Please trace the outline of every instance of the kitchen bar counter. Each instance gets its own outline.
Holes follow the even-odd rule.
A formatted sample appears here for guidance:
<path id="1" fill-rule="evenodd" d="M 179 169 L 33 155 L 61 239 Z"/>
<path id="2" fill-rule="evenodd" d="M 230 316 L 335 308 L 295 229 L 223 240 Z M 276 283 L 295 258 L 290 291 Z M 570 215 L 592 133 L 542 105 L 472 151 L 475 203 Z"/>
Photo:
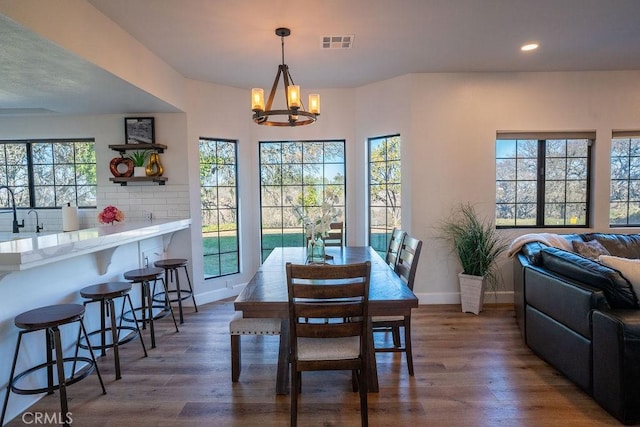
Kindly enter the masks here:
<path id="1" fill-rule="evenodd" d="M 143 267 L 159 259 L 181 257 L 190 258 L 190 219 L 169 219 L 161 220 L 118 223 L 70 232 L 58 233 L 0 233 L 0 255 L 0 369 L 0 401 L 4 400 L 7 383 L 9 379 L 13 352 L 18 338 L 18 329 L 14 324 L 14 318 L 21 313 L 39 307 L 55 304 L 81 304 L 85 301 L 78 292 L 84 287 L 110 281 L 123 281 L 123 274 L 127 271 Z M 34 366 L 46 362 L 46 354 L 40 339 L 26 337 L 22 344 L 19 363 L 22 367 Z M 41 396 L 12 394 L 7 410 L 7 420 L 14 418 L 36 401 Z M 98 304 L 89 304 L 84 319 L 87 330 L 97 330 L 101 325 L 102 315 Z M 76 333 L 63 333 L 63 347 L 66 352 L 72 352 L 75 347 Z M 46 384 L 46 369 L 34 374 L 34 384 Z M 137 291 L 129 292 L 134 306 L 141 306 L 141 294 L 135 286 Z"/>
<path id="2" fill-rule="evenodd" d="M 44 265 L 77 256 L 91 253 L 95 254 L 99 269 L 105 272 L 110 262 L 111 256 L 116 248 L 125 244 L 135 242 L 154 237 L 163 236 L 165 250 L 168 245 L 174 232 L 188 228 L 191 223 L 191 219 L 169 219 L 163 220 L 118 223 L 75 231 L 46 234 L 25 233 L 9 234 L 5 236 L 12 240 L 0 241 L 0 272 L 20 271 Z"/>

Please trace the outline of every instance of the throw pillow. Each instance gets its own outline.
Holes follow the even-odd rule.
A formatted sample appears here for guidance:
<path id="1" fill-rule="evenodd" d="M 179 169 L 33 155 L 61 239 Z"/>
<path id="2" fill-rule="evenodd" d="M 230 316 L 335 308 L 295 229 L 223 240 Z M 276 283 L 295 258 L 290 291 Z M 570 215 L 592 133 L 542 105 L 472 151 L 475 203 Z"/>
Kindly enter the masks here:
<path id="1" fill-rule="evenodd" d="M 601 255 L 598 259 L 599 262 L 620 272 L 631 284 L 636 296 L 640 295 L 640 259 L 632 259 L 605 255 Z"/>
<path id="2" fill-rule="evenodd" d="M 584 242 L 574 240 L 572 243 L 574 251 L 580 255 L 584 256 L 584 257 L 596 260 L 601 255 L 610 255 L 609 251 L 599 242 L 595 240 Z"/>

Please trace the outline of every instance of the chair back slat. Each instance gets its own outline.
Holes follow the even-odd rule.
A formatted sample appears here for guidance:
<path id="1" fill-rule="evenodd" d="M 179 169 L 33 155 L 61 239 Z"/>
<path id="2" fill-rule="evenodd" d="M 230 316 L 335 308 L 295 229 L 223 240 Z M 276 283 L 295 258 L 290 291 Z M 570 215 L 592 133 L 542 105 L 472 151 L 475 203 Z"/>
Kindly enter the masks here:
<path id="1" fill-rule="evenodd" d="M 323 299 L 348 298 L 356 297 L 363 294 L 364 282 L 354 283 L 342 283 L 344 284 L 328 283 L 324 284 L 320 287 L 316 286 L 318 281 L 315 279 L 316 285 L 313 283 L 302 283 L 296 282 L 296 286 L 293 290 L 293 297 L 298 298 Z M 330 280 L 335 283 L 335 278 Z M 352 278 L 348 278 L 347 280 L 355 280 Z"/>
<path id="2" fill-rule="evenodd" d="M 296 328 L 296 334 L 298 337 L 311 338 L 337 338 L 359 336 L 364 325 L 362 321 L 354 321 L 346 323 L 299 323 Z"/>
<path id="3" fill-rule="evenodd" d="M 324 318 L 328 319 L 344 317 L 351 317 L 362 316 L 362 303 L 359 299 L 347 301 L 341 303 L 337 302 L 326 304 L 314 302 L 310 303 L 299 302 L 296 307 L 296 314 L 302 317 L 309 318 Z"/>
<path id="4" fill-rule="evenodd" d="M 340 266 L 321 264 L 313 264 L 307 265 L 295 264 L 291 264 L 292 279 L 296 282 L 303 280 L 321 280 L 326 281 L 334 279 L 341 280 L 362 277 L 361 271 L 356 264 L 338 265 Z"/>
<path id="5" fill-rule="evenodd" d="M 408 235 L 403 238 L 403 243 L 395 270 L 398 275 L 407 285 L 413 291 L 414 282 L 422 245 L 422 241 L 414 238 Z"/>
<path id="6" fill-rule="evenodd" d="M 406 234 L 405 232 L 398 228 L 393 228 L 393 229 L 388 245 L 385 256 L 385 262 L 394 270 L 397 263 L 403 241 Z"/>

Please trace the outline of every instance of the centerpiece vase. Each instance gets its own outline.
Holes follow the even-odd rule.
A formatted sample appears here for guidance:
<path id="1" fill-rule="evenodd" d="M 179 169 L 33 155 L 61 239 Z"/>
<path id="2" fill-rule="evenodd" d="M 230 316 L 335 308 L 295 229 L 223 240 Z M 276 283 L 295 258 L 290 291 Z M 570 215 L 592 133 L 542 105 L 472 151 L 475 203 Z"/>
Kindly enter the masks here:
<path id="1" fill-rule="evenodd" d="M 325 246 L 322 239 L 319 235 L 316 239 L 310 239 L 308 243 L 307 250 L 308 261 L 311 263 L 325 263 Z"/>

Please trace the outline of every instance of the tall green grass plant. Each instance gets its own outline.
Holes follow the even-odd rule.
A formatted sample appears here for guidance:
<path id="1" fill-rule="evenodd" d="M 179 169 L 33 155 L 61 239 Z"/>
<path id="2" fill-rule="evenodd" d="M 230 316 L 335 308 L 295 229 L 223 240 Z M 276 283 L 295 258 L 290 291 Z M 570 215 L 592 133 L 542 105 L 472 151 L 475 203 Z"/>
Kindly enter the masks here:
<path id="1" fill-rule="evenodd" d="M 440 228 L 440 235 L 451 244 L 452 251 L 457 257 L 463 269 L 464 274 L 484 277 L 489 288 L 495 291 L 499 281 L 497 265 L 498 258 L 506 251 L 508 244 L 498 233 L 492 221 L 479 217 L 473 205 L 466 203 L 461 203 L 442 224 Z"/>

